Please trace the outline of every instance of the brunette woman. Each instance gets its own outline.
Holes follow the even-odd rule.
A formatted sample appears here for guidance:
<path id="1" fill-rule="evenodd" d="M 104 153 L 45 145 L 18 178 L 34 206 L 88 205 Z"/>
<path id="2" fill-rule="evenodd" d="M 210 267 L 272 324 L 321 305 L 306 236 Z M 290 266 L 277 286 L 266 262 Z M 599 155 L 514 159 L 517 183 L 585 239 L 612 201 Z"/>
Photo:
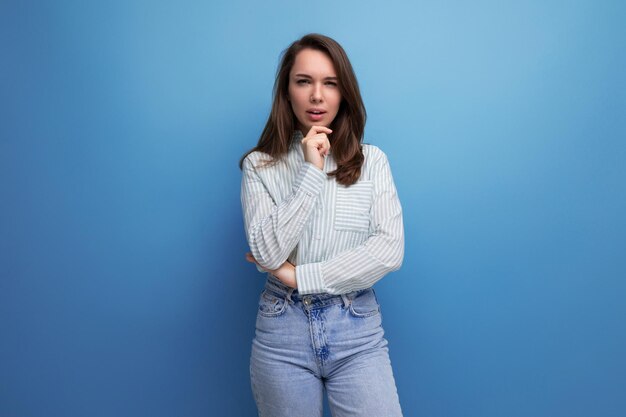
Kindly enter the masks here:
<path id="1" fill-rule="evenodd" d="M 402 210 L 386 154 L 376 146 L 363 143 L 366 114 L 355 75 L 344 49 L 334 39 L 318 34 L 308 34 L 290 45 L 283 53 L 275 81 L 272 109 L 257 145 L 242 157 L 240 164 L 243 173 L 241 195 L 245 230 L 250 249 L 245 258 L 268 276 L 260 297 L 250 361 L 251 384 L 260 417 L 322 417 L 324 391 L 334 417 L 396 417 L 402 414 L 383 329 L 381 309 L 372 285 L 387 274 L 400 268 L 405 254 Z"/>

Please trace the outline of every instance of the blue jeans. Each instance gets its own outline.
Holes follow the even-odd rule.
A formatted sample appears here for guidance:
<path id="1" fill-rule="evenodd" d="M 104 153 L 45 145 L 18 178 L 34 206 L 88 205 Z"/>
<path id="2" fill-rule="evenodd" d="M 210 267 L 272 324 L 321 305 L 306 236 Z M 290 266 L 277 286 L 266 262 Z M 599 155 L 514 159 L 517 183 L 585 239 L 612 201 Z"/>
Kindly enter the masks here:
<path id="1" fill-rule="evenodd" d="M 276 278 L 270 275 L 260 296 L 255 335 L 252 344 L 250 364 L 251 386 L 260 417 L 321 417 L 323 413 L 323 397 L 325 389 L 333 417 L 401 417 L 402 414 L 383 329 L 381 311 L 373 287 L 341 295 L 321 294 L 299 295 L 296 290 L 284 285 Z"/>

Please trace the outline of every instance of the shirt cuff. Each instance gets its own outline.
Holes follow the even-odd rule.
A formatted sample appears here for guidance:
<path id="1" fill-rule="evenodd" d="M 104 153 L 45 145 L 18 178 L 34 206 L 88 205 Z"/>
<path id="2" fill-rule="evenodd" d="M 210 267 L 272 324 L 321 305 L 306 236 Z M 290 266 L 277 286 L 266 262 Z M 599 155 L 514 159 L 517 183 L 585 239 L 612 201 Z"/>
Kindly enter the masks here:
<path id="1" fill-rule="evenodd" d="M 327 176 L 324 171 L 321 170 L 311 162 L 305 161 L 302 165 L 298 174 L 294 182 L 294 190 L 300 188 L 313 195 L 319 195 L 325 180 Z"/>
<path id="2" fill-rule="evenodd" d="M 299 294 L 321 293 L 325 292 L 325 286 L 322 278 L 321 263 L 311 263 L 300 265 L 296 265 L 295 275 L 297 286 L 297 290 Z"/>

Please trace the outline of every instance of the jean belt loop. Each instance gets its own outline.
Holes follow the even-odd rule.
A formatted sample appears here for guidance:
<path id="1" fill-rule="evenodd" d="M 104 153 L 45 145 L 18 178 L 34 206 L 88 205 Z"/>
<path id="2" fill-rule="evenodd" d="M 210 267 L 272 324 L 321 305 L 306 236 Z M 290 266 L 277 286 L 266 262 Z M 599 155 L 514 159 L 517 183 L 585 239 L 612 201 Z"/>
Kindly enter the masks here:
<path id="1" fill-rule="evenodd" d="M 341 294 L 342 299 L 344 303 L 344 308 L 348 308 L 350 301 L 349 297 L 345 294 Z"/>
<path id="2" fill-rule="evenodd" d="M 287 294 L 285 298 L 290 304 L 294 304 L 294 302 L 291 298 L 291 296 L 293 293 L 295 289 L 294 288 L 290 288 L 287 293 Z"/>

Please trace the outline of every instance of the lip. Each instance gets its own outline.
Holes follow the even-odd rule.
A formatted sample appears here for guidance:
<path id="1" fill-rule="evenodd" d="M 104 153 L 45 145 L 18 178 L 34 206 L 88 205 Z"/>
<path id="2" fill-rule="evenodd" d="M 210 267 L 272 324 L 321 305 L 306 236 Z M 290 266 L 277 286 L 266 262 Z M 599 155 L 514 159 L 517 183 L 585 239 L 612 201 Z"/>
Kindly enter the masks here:
<path id="1" fill-rule="evenodd" d="M 322 120 L 325 116 L 325 113 L 318 114 L 310 113 L 306 113 L 308 114 L 308 118 L 312 121 L 318 121 Z"/>
<path id="2" fill-rule="evenodd" d="M 320 108 L 310 108 L 309 110 L 308 108 L 306 112 L 309 113 L 316 111 L 322 113 L 322 114 L 327 112 L 326 111 Z"/>

